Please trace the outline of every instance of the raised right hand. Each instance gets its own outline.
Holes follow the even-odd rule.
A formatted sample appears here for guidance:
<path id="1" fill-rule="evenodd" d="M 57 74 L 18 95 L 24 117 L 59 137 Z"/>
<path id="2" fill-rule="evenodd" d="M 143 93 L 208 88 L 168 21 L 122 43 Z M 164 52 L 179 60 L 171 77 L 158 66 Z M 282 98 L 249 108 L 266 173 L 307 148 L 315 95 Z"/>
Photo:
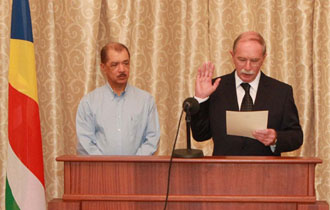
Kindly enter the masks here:
<path id="1" fill-rule="evenodd" d="M 195 96 L 199 98 L 204 98 L 208 97 L 215 91 L 218 86 L 220 82 L 221 78 L 216 79 L 216 80 L 212 85 L 212 78 L 214 70 L 214 66 L 211 62 L 207 62 L 202 65 L 202 66 L 198 68 L 198 71 L 195 83 Z"/>

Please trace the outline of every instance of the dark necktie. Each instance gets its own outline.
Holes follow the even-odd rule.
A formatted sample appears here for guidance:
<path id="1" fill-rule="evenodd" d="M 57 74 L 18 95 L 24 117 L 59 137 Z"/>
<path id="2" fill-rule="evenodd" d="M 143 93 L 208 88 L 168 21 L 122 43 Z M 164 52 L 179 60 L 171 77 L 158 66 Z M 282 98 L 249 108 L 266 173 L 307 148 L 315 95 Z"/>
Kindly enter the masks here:
<path id="1" fill-rule="evenodd" d="M 250 95 L 249 90 L 250 92 L 250 87 L 249 83 L 241 83 L 241 85 L 245 91 L 245 94 L 242 101 L 241 108 L 240 110 L 243 111 L 252 111 L 253 107 L 253 103 L 252 98 Z"/>

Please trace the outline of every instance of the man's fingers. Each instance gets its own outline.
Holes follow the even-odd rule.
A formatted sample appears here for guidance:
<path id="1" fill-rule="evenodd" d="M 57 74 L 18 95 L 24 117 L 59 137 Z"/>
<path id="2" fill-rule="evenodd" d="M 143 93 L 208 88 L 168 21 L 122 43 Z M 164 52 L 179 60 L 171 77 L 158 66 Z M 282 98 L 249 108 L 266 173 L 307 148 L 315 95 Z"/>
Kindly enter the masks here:
<path id="1" fill-rule="evenodd" d="M 212 63 L 208 63 L 208 66 L 207 77 L 212 77 L 213 75 L 214 69 L 214 65 Z"/>
<path id="2" fill-rule="evenodd" d="M 198 68 L 198 73 L 197 75 L 199 79 L 208 79 L 212 78 L 212 77 L 214 70 L 214 65 L 210 62 L 204 62 L 202 66 Z"/>
<path id="3" fill-rule="evenodd" d="M 200 79 L 201 77 L 201 76 L 202 72 L 201 74 L 202 70 L 201 67 L 199 67 L 197 73 L 197 78 Z"/>
<path id="4" fill-rule="evenodd" d="M 262 135 L 263 134 L 267 134 L 268 132 L 268 130 L 267 129 L 264 129 L 260 130 L 255 130 L 255 133 L 258 134 Z"/>
<path id="5" fill-rule="evenodd" d="M 263 144 L 267 146 L 272 144 L 276 138 L 276 132 L 272 129 L 266 129 L 262 130 L 257 130 L 252 133 L 253 136 L 259 141 L 263 143 Z"/>
<path id="6" fill-rule="evenodd" d="M 217 78 L 219 79 L 216 79 L 213 85 L 214 90 L 217 88 L 220 83 L 221 78 Z"/>

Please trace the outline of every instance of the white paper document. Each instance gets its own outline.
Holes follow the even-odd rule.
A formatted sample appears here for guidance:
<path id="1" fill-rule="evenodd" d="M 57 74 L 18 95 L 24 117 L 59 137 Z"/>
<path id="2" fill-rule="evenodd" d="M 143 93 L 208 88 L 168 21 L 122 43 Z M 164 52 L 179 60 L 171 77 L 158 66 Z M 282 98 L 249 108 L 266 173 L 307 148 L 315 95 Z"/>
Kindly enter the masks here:
<path id="1" fill-rule="evenodd" d="M 258 130 L 266 129 L 267 128 L 268 118 L 268 111 L 226 111 L 226 119 L 227 135 L 231 135 L 242 136 L 253 138 L 252 133 L 253 131 Z"/>

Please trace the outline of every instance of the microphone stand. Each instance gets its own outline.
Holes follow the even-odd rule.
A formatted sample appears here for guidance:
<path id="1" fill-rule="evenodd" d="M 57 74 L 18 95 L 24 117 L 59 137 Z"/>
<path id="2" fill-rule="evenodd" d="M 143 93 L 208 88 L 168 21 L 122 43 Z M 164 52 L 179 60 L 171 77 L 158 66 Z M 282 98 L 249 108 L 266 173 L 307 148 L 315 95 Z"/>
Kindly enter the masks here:
<path id="1" fill-rule="evenodd" d="M 186 158 L 193 158 L 204 157 L 203 152 L 202 150 L 195 149 L 191 149 L 191 141 L 190 134 L 191 124 L 190 126 L 191 120 L 191 116 L 190 111 L 191 110 L 187 109 L 186 114 L 186 122 L 187 140 L 187 149 L 178 149 L 174 150 L 173 157 Z"/>

